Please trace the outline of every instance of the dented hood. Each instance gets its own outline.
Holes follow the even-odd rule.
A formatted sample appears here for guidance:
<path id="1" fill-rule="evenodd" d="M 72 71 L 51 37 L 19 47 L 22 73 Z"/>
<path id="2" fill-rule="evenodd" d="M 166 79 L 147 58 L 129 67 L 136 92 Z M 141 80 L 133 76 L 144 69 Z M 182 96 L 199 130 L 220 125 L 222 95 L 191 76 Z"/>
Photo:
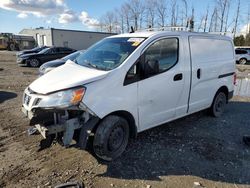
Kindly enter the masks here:
<path id="1" fill-rule="evenodd" d="M 29 88 L 33 91 L 40 94 L 45 94 L 74 87 L 78 86 L 98 80 L 103 79 L 108 73 L 107 71 L 103 71 L 90 68 L 79 65 L 69 60 L 65 63 L 65 64 L 57 68 L 42 76 L 30 84 Z"/>

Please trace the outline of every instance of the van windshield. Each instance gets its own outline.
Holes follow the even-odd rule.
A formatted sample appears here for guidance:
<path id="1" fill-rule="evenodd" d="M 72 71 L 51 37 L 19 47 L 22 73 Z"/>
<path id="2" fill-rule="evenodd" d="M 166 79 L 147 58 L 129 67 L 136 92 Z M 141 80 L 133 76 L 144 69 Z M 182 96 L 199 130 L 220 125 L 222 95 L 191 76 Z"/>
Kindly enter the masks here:
<path id="1" fill-rule="evenodd" d="M 102 70 L 107 70 L 105 71 L 111 70 L 117 67 L 124 62 L 129 55 L 146 39 L 144 38 L 135 38 L 121 37 L 119 38 L 106 38 L 95 44 L 83 53 L 76 58 L 75 63 L 76 63 L 80 65 L 92 68 Z"/>

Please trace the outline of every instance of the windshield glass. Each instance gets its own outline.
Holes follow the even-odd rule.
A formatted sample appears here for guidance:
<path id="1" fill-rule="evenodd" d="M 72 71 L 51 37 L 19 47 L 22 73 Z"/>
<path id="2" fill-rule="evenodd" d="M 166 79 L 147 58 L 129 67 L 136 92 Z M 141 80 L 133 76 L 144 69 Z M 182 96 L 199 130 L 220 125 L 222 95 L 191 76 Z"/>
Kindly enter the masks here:
<path id="1" fill-rule="evenodd" d="M 80 53 L 80 51 L 76 51 L 76 52 L 70 54 L 62 58 L 64 61 L 71 60 L 72 60 L 72 61 L 76 59 L 76 58 Z"/>
<path id="2" fill-rule="evenodd" d="M 92 68 L 103 70 L 111 70 L 117 67 L 124 62 L 129 55 L 146 39 L 144 38 L 129 38 L 122 37 L 118 38 L 107 38 L 102 40 L 94 45 L 76 58 L 75 62 L 80 65 Z"/>
<path id="3" fill-rule="evenodd" d="M 38 46 L 30 50 L 35 50 L 33 51 L 38 50 L 41 48 Z"/>
<path id="4" fill-rule="evenodd" d="M 37 53 L 39 54 L 43 54 L 48 52 L 50 48 L 46 48 L 44 49 Z"/>

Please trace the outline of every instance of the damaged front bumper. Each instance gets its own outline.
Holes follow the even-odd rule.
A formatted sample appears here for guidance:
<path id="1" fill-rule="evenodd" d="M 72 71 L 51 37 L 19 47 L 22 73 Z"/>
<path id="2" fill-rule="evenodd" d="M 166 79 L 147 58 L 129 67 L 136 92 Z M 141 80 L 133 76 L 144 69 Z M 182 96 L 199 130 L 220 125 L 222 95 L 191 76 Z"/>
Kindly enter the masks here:
<path id="1" fill-rule="evenodd" d="M 99 121 L 99 118 L 92 113 L 94 112 L 88 112 L 88 110 L 83 104 L 77 107 L 61 109 L 45 109 L 39 107 L 39 100 L 41 100 L 41 96 L 35 94 L 25 93 L 23 100 L 22 111 L 30 120 L 30 125 L 36 126 L 36 128 L 44 138 L 40 144 L 42 148 L 42 143 L 46 143 L 44 147 L 48 147 L 51 145 L 52 141 L 57 140 L 61 143 L 66 147 L 70 146 L 73 139 L 76 141 L 78 148 L 85 149 L 89 137 L 92 133 L 92 131 L 95 126 Z"/>

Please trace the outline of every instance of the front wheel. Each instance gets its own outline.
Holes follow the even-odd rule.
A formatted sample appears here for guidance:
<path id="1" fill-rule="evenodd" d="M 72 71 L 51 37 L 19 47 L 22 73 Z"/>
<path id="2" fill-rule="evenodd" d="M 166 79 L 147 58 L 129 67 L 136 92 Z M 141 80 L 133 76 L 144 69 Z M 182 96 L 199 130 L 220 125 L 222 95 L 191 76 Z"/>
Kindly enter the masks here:
<path id="1" fill-rule="evenodd" d="M 215 97 L 213 102 L 212 105 L 209 110 L 210 110 L 211 115 L 215 117 L 219 117 L 223 114 L 225 107 L 225 106 L 227 102 L 227 98 L 225 93 L 223 92 L 218 92 Z"/>
<path id="2" fill-rule="evenodd" d="M 113 115 L 109 115 L 111 116 L 108 116 L 99 124 L 97 129 L 95 135 L 93 143 L 93 150 L 97 157 L 98 157 L 106 161 L 111 161 L 116 158 L 120 156 L 124 151 L 125 150 L 128 143 L 129 133 L 129 126 L 127 121 L 123 118 L 118 116 Z"/>
<path id="3" fill-rule="evenodd" d="M 32 67 L 39 67 L 40 63 L 39 60 L 35 59 L 31 59 L 30 61 L 29 59 L 29 65 Z"/>
<path id="4" fill-rule="evenodd" d="M 243 58 L 239 60 L 239 64 L 243 65 L 247 63 L 247 59 Z"/>

